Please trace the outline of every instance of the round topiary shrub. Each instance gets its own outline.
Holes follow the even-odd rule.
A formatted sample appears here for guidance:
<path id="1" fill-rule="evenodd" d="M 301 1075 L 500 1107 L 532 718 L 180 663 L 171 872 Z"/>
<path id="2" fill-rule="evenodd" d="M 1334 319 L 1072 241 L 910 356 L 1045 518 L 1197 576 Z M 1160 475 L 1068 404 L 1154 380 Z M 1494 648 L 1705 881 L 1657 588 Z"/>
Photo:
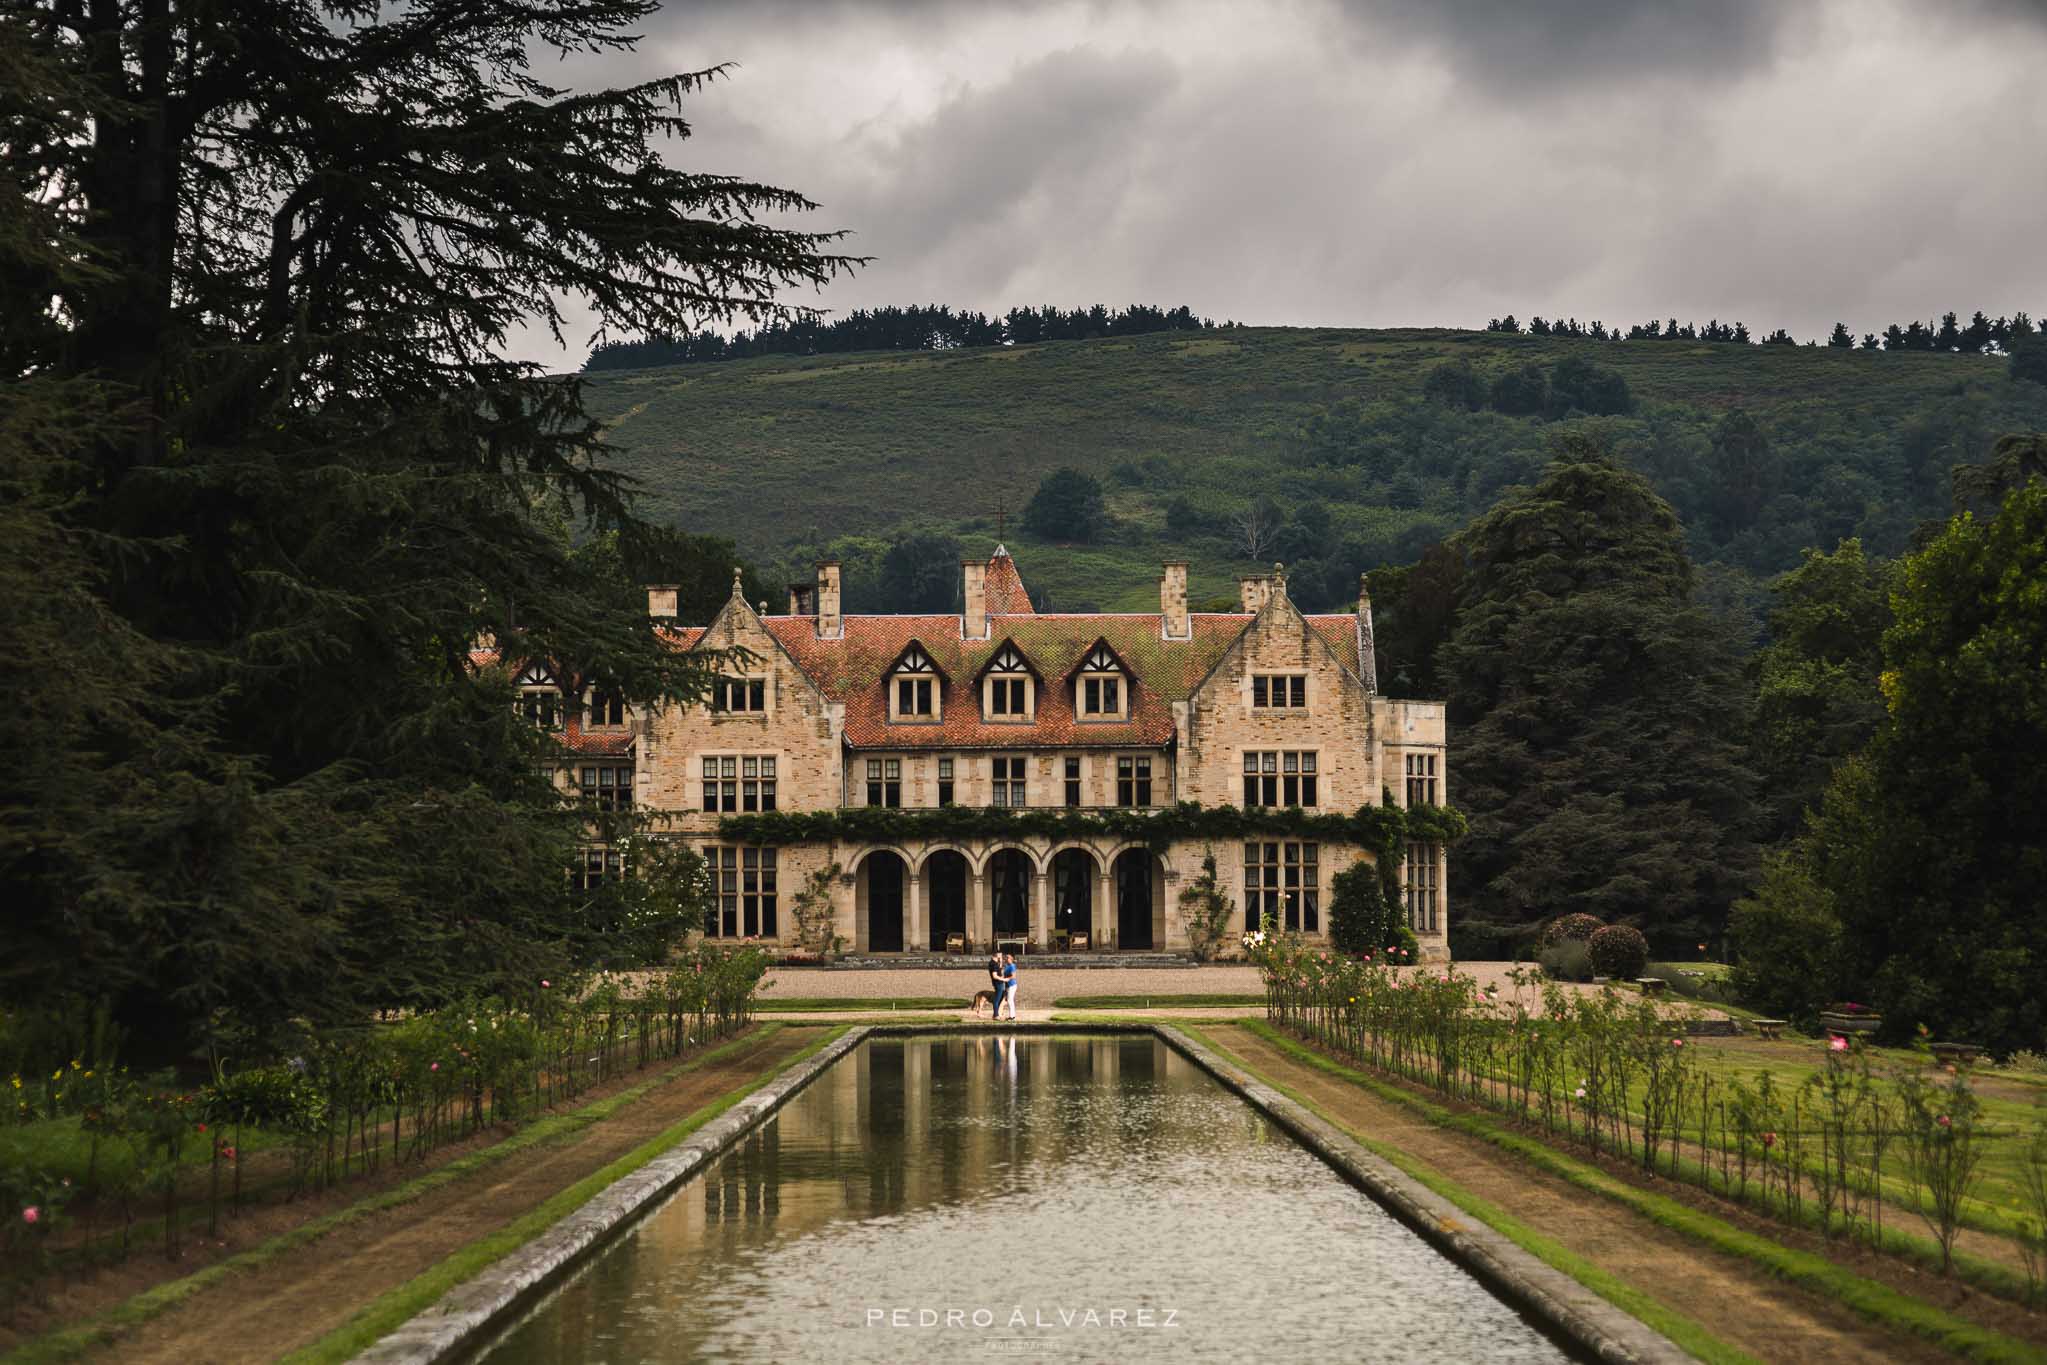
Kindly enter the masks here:
<path id="1" fill-rule="evenodd" d="M 1596 974 L 1619 980 L 1632 980 L 1642 976 L 1648 960 L 1648 942 L 1638 930 L 1626 925 L 1611 925 L 1598 929 L 1587 941 L 1591 961 Z"/>
<path id="2" fill-rule="evenodd" d="M 1604 926 L 1604 920 L 1584 911 L 1561 916 L 1553 920 L 1544 928 L 1541 939 L 1541 947 L 1552 948 L 1568 940 L 1587 941 Z"/>

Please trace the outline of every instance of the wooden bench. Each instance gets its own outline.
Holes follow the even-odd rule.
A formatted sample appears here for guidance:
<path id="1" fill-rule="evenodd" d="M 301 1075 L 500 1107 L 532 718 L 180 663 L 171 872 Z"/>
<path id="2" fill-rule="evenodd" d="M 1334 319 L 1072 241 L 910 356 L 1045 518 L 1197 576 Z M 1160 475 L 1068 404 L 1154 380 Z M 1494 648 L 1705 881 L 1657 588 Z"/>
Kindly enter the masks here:
<path id="1" fill-rule="evenodd" d="M 1664 978 L 1648 977 L 1636 979 L 1636 983 L 1644 995 L 1655 996 L 1663 994 L 1667 987 L 1667 982 Z"/>
<path id="2" fill-rule="evenodd" d="M 997 939 L 994 951 L 1019 957 L 1026 956 L 1029 945 L 1028 939 L 1019 938 Z"/>
<path id="3" fill-rule="evenodd" d="M 1782 1031 L 1787 1025 L 1787 1021 L 1779 1019 L 1767 1019 L 1757 1018 L 1752 1021 L 1759 1035 L 1763 1040 L 1770 1041 L 1778 1040 Z"/>
<path id="4" fill-rule="evenodd" d="M 1070 951 L 1081 952 L 1090 951 L 1091 938 L 1088 933 L 1076 932 L 1071 935 L 1068 946 Z"/>
<path id="5" fill-rule="evenodd" d="M 1955 1042 L 1934 1042 L 1929 1047 L 1940 1065 L 1952 1069 L 1974 1062 L 1981 1050 L 1979 1045 Z"/>

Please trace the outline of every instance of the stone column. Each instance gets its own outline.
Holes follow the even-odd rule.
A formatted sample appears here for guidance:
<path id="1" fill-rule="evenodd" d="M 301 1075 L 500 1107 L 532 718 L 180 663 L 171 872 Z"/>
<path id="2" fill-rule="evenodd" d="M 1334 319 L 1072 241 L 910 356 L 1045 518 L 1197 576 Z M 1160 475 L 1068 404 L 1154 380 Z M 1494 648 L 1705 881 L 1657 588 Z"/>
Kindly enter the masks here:
<path id="1" fill-rule="evenodd" d="M 1053 911 L 1051 895 L 1051 877 L 1048 869 L 1033 874 L 1029 880 L 1033 888 L 1031 903 L 1028 908 L 1028 937 L 1034 947 L 1042 951 L 1049 946 L 1049 927 Z"/>
<path id="2" fill-rule="evenodd" d="M 1113 948 L 1115 944 L 1115 930 L 1118 908 L 1114 901 L 1114 880 L 1111 873 L 1112 862 L 1098 859 L 1098 868 L 1092 930 L 1094 945 L 1101 948 Z"/>
<path id="3" fill-rule="evenodd" d="M 907 877 L 905 913 L 904 948 L 906 952 L 928 951 L 929 941 L 924 890 L 924 877 L 911 872 Z"/>
<path id="4" fill-rule="evenodd" d="M 970 951 L 985 951 L 993 941 L 992 908 L 989 897 L 989 879 L 985 872 L 975 872 L 970 867 L 967 879 L 967 924 L 966 929 Z"/>

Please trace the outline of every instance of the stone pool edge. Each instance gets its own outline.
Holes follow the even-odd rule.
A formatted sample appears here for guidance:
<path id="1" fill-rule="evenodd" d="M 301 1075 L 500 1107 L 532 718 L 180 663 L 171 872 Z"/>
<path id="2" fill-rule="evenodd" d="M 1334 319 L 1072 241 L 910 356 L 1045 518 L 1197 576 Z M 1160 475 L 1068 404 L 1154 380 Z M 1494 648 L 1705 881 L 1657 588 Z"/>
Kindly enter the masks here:
<path id="1" fill-rule="evenodd" d="M 1494 1292 L 1602 1361 L 1663 1365 L 1691 1365 L 1697 1359 L 1661 1333 L 1606 1300 L 1368 1150 L 1336 1127 L 1169 1024 L 1156 1024 L 1150 1031 L 1266 1116 Z"/>
<path id="2" fill-rule="evenodd" d="M 602 1190 L 530 1242 L 468 1279 L 354 1358 L 350 1365 L 429 1365 L 461 1359 L 481 1345 L 483 1337 L 560 1280 L 579 1263 L 608 1245 L 616 1234 L 776 1112 L 786 1102 L 875 1031 L 871 1026 L 855 1026 L 802 1062 L 757 1087 L 668 1152 Z"/>
<path id="3" fill-rule="evenodd" d="M 1148 1034 L 1166 1043 L 1264 1115 L 1490 1289 L 1600 1360 L 1645 1365 L 1686 1365 L 1696 1359 L 1680 1347 L 1374 1155 L 1343 1132 L 1169 1024 L 1134 1020 L 1079 1024 L 1035 1021 L 999 1030 L 1006 1034 Z M 606 1246 L 659 1201 L 756 1128 L 830 1066 L 872 1036 L 974 1035 L 980 1028 L 935 1022 L 857 1025 L 798 1065 L 750 1092 L 670 1151 L 606 1188 L 530 1242 L 482 1271 L 354 1357 L 352 1365 L 433 1365 L 465 1358 L 516 1314 Z"/>

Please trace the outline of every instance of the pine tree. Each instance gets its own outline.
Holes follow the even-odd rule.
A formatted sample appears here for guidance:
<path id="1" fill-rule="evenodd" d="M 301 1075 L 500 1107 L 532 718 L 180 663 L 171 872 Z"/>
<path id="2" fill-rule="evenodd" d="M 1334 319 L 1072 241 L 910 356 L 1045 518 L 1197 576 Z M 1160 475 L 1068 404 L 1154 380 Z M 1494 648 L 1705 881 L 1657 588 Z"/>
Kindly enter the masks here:
<path id="1" fill-rule="evenodd" d="M 677 110 L 718 68 L 583 94 L 553 89 L 536 75 L 550 56 L 628 50 L 652 3 L 422 3 L 335 18 L 330 7 L 297 0 L 258 8 L 20 4 L 0 16 L 11 125 L 1 144 L 9 296 L 56 300 L 56 309 L 0 309 L 5 381 L 34 380 L 42 428 L 72 433 L 60 458 L 39 434 L 20 439 L 8 464 L 43 527 L 28 540 L 92 547 L 73 592 L 25 630 L 106 621 L 93 649 L 133 659 L 132 679 L 101 677 L 51 763 L 92 774 L 110 837 L 76 876 L 11 862 L 6 873 L 14 935 L 4 977 L 120 996 L 131 1025 L 170 1046 L 213 1009 L 230 1005 L 254 1019 L 360 1018 L 365 1008 L 510 987 L 582 942 L 564 870 L 587 826 L 536 773 L 553 741 L 514 718 L 505 670 L 473 665 L 472 644 L 489 639 L 502 661 L 551 660 L 567 689 L 600 678 L 638 704 L 701 695 L 706 664 L 658 644 L 631 576 L 657 551 L 621 477 L 596 468 L 599 427 L 582 412 L 580 387 L 503 358 L 508 336 L 530 316 L 558 334 L 578 303 L 606 330 L 681 337 L 707 321 L 791 319 L 775 291 L 851 267 L 825 236 L 769 224 L 810 204 L 776 187 L 675 168 L 661 145 L 690 131 Z M 63 711 L 61 668 L 26 681 L 30 714 Z M 48 799 L 20 767 L 1 778 L 8 813 Z M 571 530 L 615 532 L 616 556 L 576 554 Z"/>
<path id="2" fill-rule="evenodd" d="M 1526 924 L 1569 909 L 1633 921 L 1653 936 L 1676 942 L 1716 931 L 1754 864 L 1747 837 L 1753 781 L 1737 747 L 1746 705 L 1731 641 L 1693 600 L 1693 577 L 1676 516 L 1643 480 L 1581 437 L 1572 437 L 1538 486 L 1515 492 L 1456 539 L 1468 562 L 1456 631 L 1438 659 L 1460 743 L 1455 793 L 1473 828 L 1459 848 L 1461 899 L 1468 919 Z"/>

